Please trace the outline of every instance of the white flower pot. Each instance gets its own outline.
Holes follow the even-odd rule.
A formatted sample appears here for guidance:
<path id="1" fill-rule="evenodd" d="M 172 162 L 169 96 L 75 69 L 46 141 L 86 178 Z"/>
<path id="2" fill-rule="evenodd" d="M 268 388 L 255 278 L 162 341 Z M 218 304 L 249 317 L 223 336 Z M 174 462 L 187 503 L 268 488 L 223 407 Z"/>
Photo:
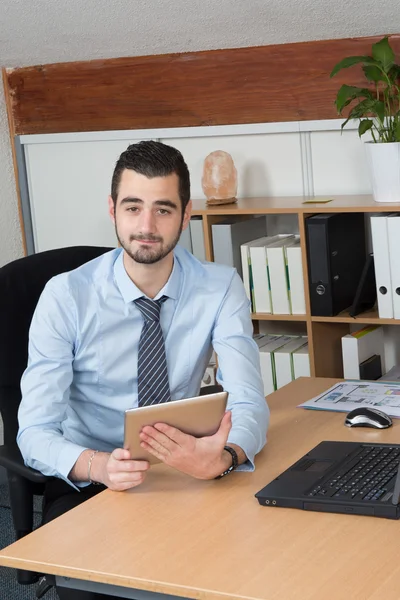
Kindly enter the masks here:
<path id="1" fill-rule="evenodd" d="M 382 143 L 366 142 L 365 145 L 374 198 L 375 202 L 396 203 L 400 203 L 400 142 Z"/>

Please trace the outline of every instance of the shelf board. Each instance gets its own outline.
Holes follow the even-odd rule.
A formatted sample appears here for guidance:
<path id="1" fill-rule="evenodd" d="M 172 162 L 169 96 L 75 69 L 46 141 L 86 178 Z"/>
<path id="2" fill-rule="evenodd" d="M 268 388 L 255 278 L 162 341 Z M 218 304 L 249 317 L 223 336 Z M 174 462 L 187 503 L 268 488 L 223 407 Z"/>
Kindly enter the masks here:
<path id="1" fill-rule="evenodd" d="M 250 317 L 254 320 L 263 320 L 286 321 L 295 321 L 306 322 L 308 316 L 304 315 L 282 314 L 258 313 L 252 313 Z"/>
<path id="2" fill-rule="evenodd" d="M 394 203 L 378 203 L 374 201 L 372 195 L 324 195 L 325 198 L 333 198 L 333 200 L 325 204 L 315 203 L 304 204 L 305 200 L 312 200 L 312 198 L 300 196 L 286 197 L 273 197 L 241 198 L 235 203 L 216 206 L 207 206 L 205 199 L 192 199 L 193 207 L 192 215 L 218 215 L 273 214 L 304 214 L 339 212 L 391 212 L 399 210 L 400 204 Z"/>
<path id="3" fill-rule="evenodd" d="M 332 317 L 314 316 L 311 317 L 312 322 L 344 323 L 352 323 L 384 325 L 382 324 L 398 325 L 400 324 L 400 320 L 387 318 L 379 318 L 378 309 L 373 309 L 362 313 L 361 313 L 355 317 L 351 317 L 348 310 L 343 311 L 337 315 Z"/>

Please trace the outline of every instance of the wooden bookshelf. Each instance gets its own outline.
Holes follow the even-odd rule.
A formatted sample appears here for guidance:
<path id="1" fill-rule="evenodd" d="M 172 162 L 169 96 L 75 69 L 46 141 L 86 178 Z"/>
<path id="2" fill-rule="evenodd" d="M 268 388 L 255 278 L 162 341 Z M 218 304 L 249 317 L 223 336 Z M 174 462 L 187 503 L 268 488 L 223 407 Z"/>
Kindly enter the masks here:
<path id="1" fill-rule="evenodd" d="M 345 195 L 341 196 L 325 195 L 317 198 L 332 198 L 333 200 L 327 203 L 304 203 L 305 200 L 309 201 L 313 199 L 301 196 L 291 197 L 278 197 L 248 198 L 238 199 L 238 203 L 207 207 L 206 200 L 193 200 L 193 215 L 208 216 L 221 215 L 225 216 L 238 215 L 265 214 L 309 214 L 339 212 L 361 212 L 365 213 L 384 212 L 395 212 L 397 208 L 400 212 L 400 204 L 386 203 L 376 203 L 371 195 Z"/>
<path id="2" fill-rule="evenodd" d="M 252 313 L 252 320 L 263 320 L 284 321 L 288 321 L 307 322 L 307 315 L 280 314 L 260 313 Z"/>
<path id="3" fill-rule="evenodd" d="M 377 309 L 367 311 L 352 318 L 347 310 L 333 317 L 311 316 L 309 292 L 305 229 L 305 219 L 309 216 L 319 213 L 344 212 L 346 213 L 359 212 L 365 213 L 392 212 L 400 211 L 400 204 L 386 203 L 376 203 L 371 195 L 327 195 L 323 198 L 333 198 L 329 203 L 303 203 L 311 198 L 297 197 L 241 198 L 237 203 L 208 207 L 205 200 L 193 200 L 193 215 L 202 215 L 206 255 L 207 260 L 213 261 L 212 226 L 228 216 L 237 215 L 238 219 L 243 218 L 247 215 L 269 215 L 290 214 L 297 215 L 302 253 L 303 273 L 305 290 L 306 314 L 302 315 L 264 314 L 252 313 L 256 331 L 260 321 L 270 321 L 286 323 L 295 322 L 305 322 L 309 345 L 311 375 L 323 377 L 343 377 L 343 370 L 341 352 L 341 337 L 350 332 L 350 325 L 400 325 L 400 320 L 379 318 Z"/>
<path id="4" fill-rule="evenodd" d="M 362 325 L 363 324 L 396 325 L 400 325 L 400 320 L 389 318 L 380 318 L 377 309 L 365 311 L 355 317 L 351 317 L 348 310 L 342 312 L 335 316 L 331 317 L 312 316 L 311 319 L 314 322 L 346 323 L 358 324 Z"/>

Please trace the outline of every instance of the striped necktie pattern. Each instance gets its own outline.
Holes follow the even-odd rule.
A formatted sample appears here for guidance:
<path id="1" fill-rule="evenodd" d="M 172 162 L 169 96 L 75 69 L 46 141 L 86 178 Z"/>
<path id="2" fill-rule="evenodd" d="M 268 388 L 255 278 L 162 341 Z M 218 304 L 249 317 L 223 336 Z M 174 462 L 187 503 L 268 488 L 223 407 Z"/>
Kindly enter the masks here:
<path id="1" fill-rule="evenodd" d="M 167 296 L 163 296 L 156 301 L 143 297 L 139 298 L 135 300 L 135 304 L 141 312 L 144 321 L 139 342 L 138 363 L 138 401 L 139 407 L 147 406 L 158 403 L 167 402 L 170 400 L 170 393 L 167 368 L 164 339 L 160 323 L 160 313 L 162 304 L 167 298 Z"/>

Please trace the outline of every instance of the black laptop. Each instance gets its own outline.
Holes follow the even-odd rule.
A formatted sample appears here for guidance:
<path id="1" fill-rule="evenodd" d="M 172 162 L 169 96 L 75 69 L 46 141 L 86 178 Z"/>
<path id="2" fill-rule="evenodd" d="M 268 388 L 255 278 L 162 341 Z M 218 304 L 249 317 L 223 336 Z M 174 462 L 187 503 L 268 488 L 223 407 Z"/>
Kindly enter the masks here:
<path id="1" fill-rule="evenodd" d="M 400 445 L 392 444 L 381 444 L 323 441 L 255 495 L 261 505 L 271 507 L 286 507 L 314 511 L 365 515 L 395 519 L 400 518 L 399 498 L 400 494 Z"/>

